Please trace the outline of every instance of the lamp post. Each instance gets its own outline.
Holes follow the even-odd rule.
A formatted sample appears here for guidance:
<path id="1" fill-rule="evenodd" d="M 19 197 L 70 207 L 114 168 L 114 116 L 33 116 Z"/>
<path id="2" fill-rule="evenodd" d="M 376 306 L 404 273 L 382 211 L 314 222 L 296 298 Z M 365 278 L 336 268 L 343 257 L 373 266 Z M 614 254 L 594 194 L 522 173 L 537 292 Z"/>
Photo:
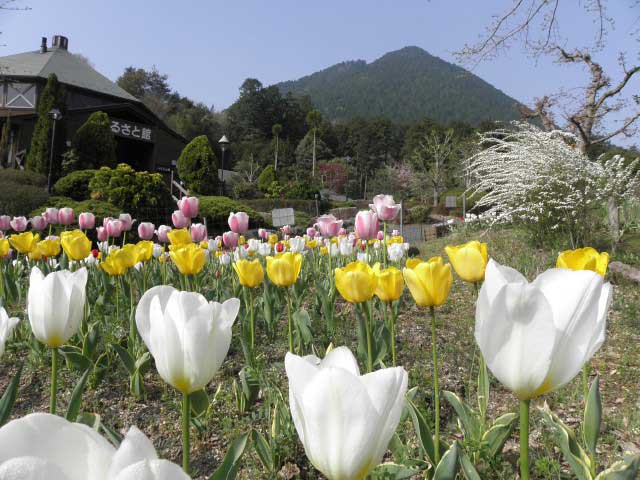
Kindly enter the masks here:
<path id="1" fill-rule="evenodd" d="M 48 179 L 47 183 L 48 187 L 48 192 L 52 194 L 52 175 L 53 163 L 55 144 L 55 140 L 56 124 L 58 120 L 62 119 L 62 115 L 59 109 L 53 108 L 49 113 L 49 114 L 53 120 L 52 133 L 52 138 L 51 143 L 49 164 Z"/>
<path id="2" fill-rule="evenodd" d="M 225 173 L 224 167 L 224 163 L 226 147 L 230 142 L 224 134 L 218 142 L 221 148 L 222 153 L 221 168 L 222 176 L 221 174 L 220 192 L 220 196 L 224 196 L 224 171 Z"/>

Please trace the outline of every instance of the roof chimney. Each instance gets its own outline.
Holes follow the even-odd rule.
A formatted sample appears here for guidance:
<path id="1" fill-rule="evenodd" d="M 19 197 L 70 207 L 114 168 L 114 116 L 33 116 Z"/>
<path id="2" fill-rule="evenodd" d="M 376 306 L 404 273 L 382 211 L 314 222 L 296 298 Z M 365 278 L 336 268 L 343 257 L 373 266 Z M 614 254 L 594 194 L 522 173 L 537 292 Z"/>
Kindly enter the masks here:
<path id="1" fill-rule="evenodd" d="M 42 53 L 46 53 L 47 51 L 47 39 L 46 37 L 42 37 L 41 39 L 41 43 L 40 52 Z"/>
<path id="2" fill-rule="evenodd" d="M 64 36 L 60 35 L 54 35 L 52 41 L 52 47 L 59 48 L 64 50 L 68 50 L 68 38 Z"/>

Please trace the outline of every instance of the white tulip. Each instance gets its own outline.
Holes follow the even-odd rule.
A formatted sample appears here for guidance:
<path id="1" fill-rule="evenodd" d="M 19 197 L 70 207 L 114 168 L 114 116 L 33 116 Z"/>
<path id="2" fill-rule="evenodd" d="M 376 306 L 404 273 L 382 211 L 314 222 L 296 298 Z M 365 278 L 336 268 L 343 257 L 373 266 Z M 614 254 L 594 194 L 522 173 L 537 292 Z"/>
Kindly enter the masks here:
<path id="1" fill-rule="evenodd" d="M 272 250 L 271 244 L 267 243 L 260 243 L 257 250 L 259 255 L 263 256 L 267 256 L 271 254 Z"/>
<path id="2" fill-rule="evenodd" d="M 364 252 L 358 252 L 356 256 L 358 261 L 364 262 L 365 263 L 369 263 L 370 258 L 369 257 L 368 253 Z"/>
<path id="3" fill-rule="evenodd" d="M 360 480 L 381 462 L 390 440 L 398 425 L 403 408 L 408 379 L 407 373 L 402 367 L 388 368 L 361 376 L 356 360 L 347 347 L 340 347 L 333 350 L 322 360 L 314 356 L 300 357 L 288 352 L 285 358 L 285 366 L 289 382 L 289 398 L 293 421 L 308 458 L 315 467 L 331 480 Z"/>
<path id="4" fill-rule="evenodd" d="M 248 250 L 243 246 L 238 246 L 234 251 L 234 261 L 237 261 L 236 262 L 241 259 L 244 259 L 248 257 Z"/>
<path id="5" fill-rule="evenodd" d="M 161 245 L 157 243 L 154 243 L 152 251 L 152 254 L 154 258 L 159 258 L 164 252 L 164 247 Z"/>
<path id="6" fill-rule="evenodd" d="M 41 342 L 52 348 L 59 347 L 78 331 L 84 314 L 87 274 L 86 268 L 81 268 L 73 273 L 65 270 L 50 273 L 45 277 L 39 268 L 33 267 L 31 272 L 27 306 L 29 321 L 35 337 Z"/>
<path id="7" fill-rule="evenodd" d="M 342 239 L 342 237 L 339 241 L 339 251 L 341 255 L 346 256 L 352 255 L 354 250 L 353 244 L 351 240 L 349 239 Z M 333 249 L 332 251 L 332 257 L 333 255 Z"/>
<path id="8" fill-rule="evenodd" d="M 11 421 L 0 429 L 0 479 L 7 480 L 186 480 L 190 479 L 177 465 L 165 460 L 159 460 L 153 446 L 146 436 L 135 427 L 131 428 L 117 450 L 94 430 L 84 424 L 72 423 L 61 417 L 42 413 L 36 413 Z"/>
<path id="9" fill-rule="evenodd" d="M 601 346 L 605 337 L 606 318 L 612 294 L 611 284 L 603 282 L 603 277 L 591 271 L 574 271 L 563 269 L 553 269 L 545 271 L 530 283 L 517 271 L 490 260 L 486 268 L 485 281 L 479 295 L 476 311 L 475 338 L 484 356 L 488 367 L 503 385 L 518 395 L 521 400 L 527 400 L 557 389 L 570 382 Z"/>
<path id="10" fill-rule="evenodd" d="M 289 248 L 291 252 L 296 253 L 301 253 L 304 251 L 305 247 L 305 242 L 304 238 L 300 237 L 294 237 L 289 240 Z"/>
<path id="11" fill-rule="evenodd" d="M 388 245 L 387 249 L 388 255 L 388 259 L 392 262 L 398 262 L 402 259 L 406 252 L 405 247 L 404 249 L 404 244 L 395 243 Z"/>
<path id="12" fill-rule="evenodd" d="M 211 380 L 221 365 L 230 347 L 232 333 L 231 329 L 239 310 L 240 302 L 237 298 L 231 298 L 223 303 L 209 302 L 201 294 L 190 292 L 181 292 L 169 286 L 160 286 L 149 289 L 142 297 L 136 311 L 136 322 L 139 333 L 155 360 L 158 372 L 165 381 L 182 392 L 189 394 L 202 388 Z"/>
<path id="13" fill-rule="evenodd" d="M 0 307 L 0 356 L 1 358 L 5 350 L 5 345 L 13 330 L 20 320 L 17 318 L 9 318 L 8 314 L 4 308 Z"/>
<path id="14" fill-rule="evenodd" d="M 221 265 L 225 266 L 229 265 L 231 261 L 231 256 L 227 253 L 225 253 L 218 258 L 220 259 L 218 259 Z"/>

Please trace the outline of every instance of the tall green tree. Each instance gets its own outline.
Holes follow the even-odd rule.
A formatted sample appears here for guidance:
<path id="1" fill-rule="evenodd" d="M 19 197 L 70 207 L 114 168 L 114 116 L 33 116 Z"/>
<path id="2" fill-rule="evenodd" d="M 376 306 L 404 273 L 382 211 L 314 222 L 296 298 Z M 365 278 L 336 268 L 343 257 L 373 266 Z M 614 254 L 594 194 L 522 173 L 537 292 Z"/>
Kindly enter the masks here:
<path id="1" fill-rule="evenodd" d="M 218 164 L 216 156 L 212 149 L 209 141 L 207 137 L 202 135 L 191 141 L 183 150 L 177 162 L 177 170 L 180 177 L 190 192 L 207 195 L 216 194 L 218 189 Z"/>
<path id="2" fill-rule="evenodd" d="M 7 157 L 8 153 L 8 149 L 9 139 L 11 128 L 11 116 L 9 115 L 4 123 L 2 128 L 2 132 L 0 140 L 0 167 L 5 167 L 8 163 L 8 159 Z"/>
<path id="3" fill-rule="evenodd" d="M 315 177 L 316 155 L 317 130 L 320 125 L 322 121 L 322 115 L 320 111 L 316 109 L 314 109 L 307 115 L 306 120 L 307 124 L 311 129 L 313 133 L 313 140 L 312 173 L 312 177 Z"/>
<path id="4" fill-rule="evenodd" d="M 43 174 L 47 174 L 51 153 L 51 147 L 53 120 L 50 114 L 51 109 L 57 108 L 64 116 L 65 110 L 65 91 L 63 85 L 59 83 L 57 76 L 52 73 L 48 78 L 45 88 L 42 94 L 38 100 L 38 117 L 36 122 L 26 163 L 26 168 L 31 171 Z M 53 170 L 57 172 L 60 162 L 57 154 L 60 150 L 61 142 L 64 138 L 64 125 L 59 120 L 56 129 L 58 130 L 56 134 L 58 141 L 54 147 Z"/>
<path id="5" fill-rule="evenodd" d="M 282 125 L 278 123 L 277 123 L 272 126 L 272 133 L 274 138 L 275 144 L 274 170 L 277 171 L 278 161 L 279 138 L 282 131 Z"/>

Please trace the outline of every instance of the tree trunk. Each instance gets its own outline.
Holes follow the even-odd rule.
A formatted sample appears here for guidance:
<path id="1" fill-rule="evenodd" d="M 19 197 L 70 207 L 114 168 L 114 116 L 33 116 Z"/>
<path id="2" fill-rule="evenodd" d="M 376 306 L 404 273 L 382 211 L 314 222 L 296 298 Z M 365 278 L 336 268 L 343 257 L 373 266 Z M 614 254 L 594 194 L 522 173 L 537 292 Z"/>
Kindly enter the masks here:
<path id="1" fill-rule="evenodd" d="M 275 156 L 275 160 L 274 171 L 277 171 L 278 161 L 278 153 L 279 141 L 279 137 L 276 136 L 276 141 Z"/>

